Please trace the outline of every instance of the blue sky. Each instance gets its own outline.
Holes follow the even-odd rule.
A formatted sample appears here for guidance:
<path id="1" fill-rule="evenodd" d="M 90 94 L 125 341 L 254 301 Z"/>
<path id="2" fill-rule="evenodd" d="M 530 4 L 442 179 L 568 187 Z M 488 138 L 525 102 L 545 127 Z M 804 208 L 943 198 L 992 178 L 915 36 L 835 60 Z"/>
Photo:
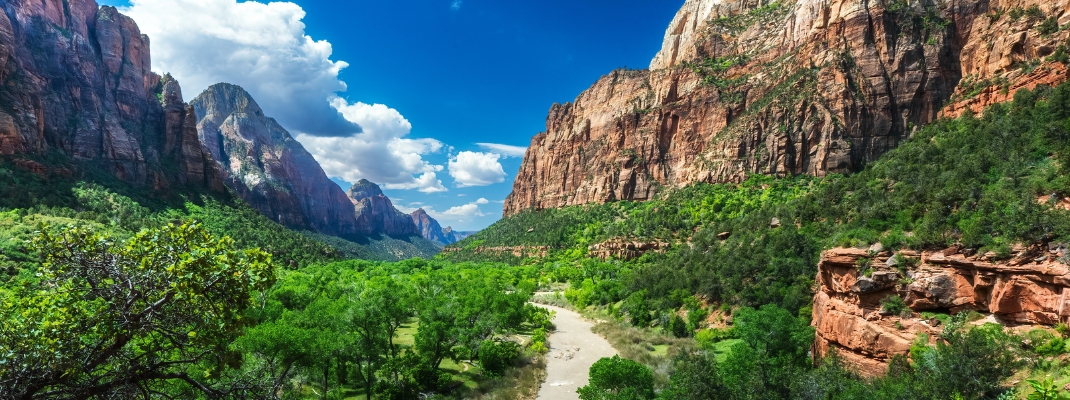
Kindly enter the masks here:
<path id="1" fill-rule="evenodd" d="M 133 5 L 126 1 L 104 0 L 99 3 L 117 6 L 134 18 L 151 39 L 154 67 L 176 74 L 188 101 L 211 82 L 226 81 L 242 85 L 313 153 L 332 177 L 342 184 L 364 177 L 378 182 L 401 209 L 430 208 L 443 224 L 462 230 L 482 229 L 501 217 L 501 202 L 508 195 L 521 161 L 513 148 L 479 146 L 484 143 L 527 147 L 532 136 L 545 129 L 546 112 L 554 102 L 569 102 L 603 75 L 618 67 L 645 68 L 660 47 L 666 27 L 684 0 L 662 1 L 639 0 L 589 1 L 561 0 L 525 1 L 457 0 L 299 1 L 256 8 L 230 0 L 135 0 Z M 359 140 L 333 137 L 353 134 L 326 122 L 340 116 L 365 128 Z M 338 96 L 331 108 L 327 96 Z"/>

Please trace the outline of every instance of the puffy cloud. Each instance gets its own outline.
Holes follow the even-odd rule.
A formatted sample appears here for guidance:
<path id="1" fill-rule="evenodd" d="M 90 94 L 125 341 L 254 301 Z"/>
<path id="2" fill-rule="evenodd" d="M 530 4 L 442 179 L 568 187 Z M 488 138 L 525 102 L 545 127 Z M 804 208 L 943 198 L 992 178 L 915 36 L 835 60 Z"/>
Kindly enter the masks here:
<path id="1" fill-rule="evenodd" d="M 141 31 L 151 38 L 153 70 L 172 73 L 183 85 L 187 101 L 214 83 L 227 82 L 241 86 L 251 93 L 267 114 L 275 118 L 286 128 L 296 132 L 319 136 L 347 136 L 360 131 L 360 127 L 345 119 L 327 101 L 348 88 L 338 77 L 339 71 L 349 66 L 344 61 L 331 61 L 332 45 L 323 39 L 318 41 L 305 34 L 304 10 L 296 4 L 289 2 L 260 3 L 255 1 L 217 0 L 132 0 L 131 5 L 121 11 L 137 21 Z"/>
<path id="2" fill-rule="evenodd" d="M 504 157 L 522 157 L 526 154 L 527 147 L 490 143 L 475 143 L 488 152 L 496 153 Z"/>
<path id="3" fill-rule="evenodd" d="M 454 0 L 451 4 L 450 8 L 454 11 L 458 11 L 461 7 L 463 2 L 462 0 Z"/>
<path id="4" fill-rule="evenodd" d="M 449 164 L 449 173 L 460 187 L 483 186 L 504 182 L 506 175 L 502 166 L 499 161 L 500 155 L 492 153 L 487 153 L 466 151 L 462 151 L 450 159 Z"/>
<path id="5" fill-rule="evenodd" d="M 441 223 L 460 222 L 465 222 L 477 217 L 487 216 L 479 206 L 488 204 L 491 202 L 485 198 L 480 198 L 470 203 L 452 207 L 445 211 L 438 212 L 431 206 L 421 206 L 427 213 Z M 395 205 L 399 210 L 406 213 L 411 213 L 417 209 L 423 203 L 411 203 L 407 206 Z"/>
<path id="6" fill-rule="evenodd" d="M 380 104 L 370 105 L 362 103 L 348 104 L 344 99 L 334 98 L 331 103 L 349 120 L 365 128 L 362 133 L 349 137 L 319 137 L 300 134 L 297 138 L 320 163 L 327 175 L 341 178 L 350 182 L 355 182 L 363 178 L 377 183 L 388 189 L 414 189 L 427 193 L 447 191 L 436 174 L 444 169 L 442 165 L 434 165 L 423 159 L 423 155 L 440 152 L 444 146 L 440 141 L 428 138 L 416 139 L 405 138 L 411 131 L 411 123 L 395 110 Z"/>

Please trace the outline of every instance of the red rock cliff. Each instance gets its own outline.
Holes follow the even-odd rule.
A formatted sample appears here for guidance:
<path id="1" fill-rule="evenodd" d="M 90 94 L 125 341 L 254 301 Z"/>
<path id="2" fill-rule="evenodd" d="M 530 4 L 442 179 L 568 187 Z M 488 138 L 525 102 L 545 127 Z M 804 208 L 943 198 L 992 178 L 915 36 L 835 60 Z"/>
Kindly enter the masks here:
<path id="1" fill-rule="evenodd" d="M 1026 325 L 1050 325 L 1070 321 L 1070 269 L 1060 260 L 1066 257 L 1066 248 L 1036 246 L 1020 250 L 1010 260 L 994 261 L 991 254 L 979 255 L 957 248 L 936 252 L 920 253 L 905 251 L 895 258 L 888 252 L 876 253 L 861 249 L 833 249 L 823 253 L 817 276 L 818 291 L 813 304 L 813 323 L 817 332 L 815 350 L 819 357 L 832 348 L 867 376 L 886 373 L 888 360 L 895 355 L 907 355 L 911 344 L 920 332 L 935 337 L 943 330 L 935 320 L 924 320 L 919 313 L 925 311 L 954 314 L 965 310 L 975 310 L 985 317 L 985 322 L 996 322 L 1011 326 Z M 882 312 L 882 300 L 895 294 L 903 298 L 910 309 L 898 316 Z"/>
<path id="2" fill-rule="evenodd" d="M 78 172 L 99 168 L 126 182 L 164 190 L 178 185 L 222 189 L 221 178 L 199 143 L 190 139 L 196 137 L 189 110 L 179 97 L 163 105 L 164 91 L 180 92 L 177 83 L 170 79 L 164 86 L 159 76 L 150 70 L 149 38 L 141 34 L 136 24 L 113 7 L 99 7 L 93 0 L 7 0 L 0 3 L 0 155 L 24 164 L 47 155 L 61 154 L 72 160 Z"/>
<path id="3" fill-rule="evenodd" d="M 762 0 L 688 0 L 668 27 L 663 47 L 646 71 L 616 71 L 600 79 L 573 102 L 550 108 L 546 130 L 533 138 L 504 209 L 507 216 L 529 208 L 546 208 L 605 201 L 650 199 L 661 187 L 682 186 L 699 182 L 737 182 L 752 174 L 822 174 L 856 170 L 908 138 L 913 128 L 933 121 L 951 99 L 958 109 L 983 107 L 999 98 L 978 91 L 978 87 L 1013 96 L 1013 89 L 1066 80 L 1065 68 L 1035 64 L 1065 41 L 1068 32 L 1040 32 L 1041 21 L 1053 15 L 1060 26 L 1070 21 L 1068 0 L 911 1 L 809 0 L 774 2 Z M 1033 6 L 1038 6 L 1042 14 L 1021 12 Z"/>

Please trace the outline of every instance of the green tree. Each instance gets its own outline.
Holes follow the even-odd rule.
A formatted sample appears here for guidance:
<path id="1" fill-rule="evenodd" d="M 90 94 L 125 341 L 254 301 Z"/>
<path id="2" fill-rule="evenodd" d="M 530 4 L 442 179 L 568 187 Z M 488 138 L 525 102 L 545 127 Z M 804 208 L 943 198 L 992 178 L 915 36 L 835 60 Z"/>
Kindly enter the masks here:
<path id="1" fill-rule="evenodd" d="M 638 400 L 655 398 L 653 373 L 645 366 L 634 361 L 615 356 L 611 358 L 602 358 L 590 367 L 590 374 L 589 384 L 576 390 L 582 400 Z"/>
<path id="2" fill-rule="evenodd" d="M 723 398 L 727 393 L 721 381 L 714 357 L 706 352 L 695 354 L 687 353 L 680 356 L 674 361 L 676 371 L 671 375 L 668 387 L 659 394 L 658 398 L 668 400 L 701 400 Z"/>
<path id="3" fill-rule="evenodd" d="M 139 233 L 130 239 L 119 243 L 87 228 L 71 227 L 54 234 L 46 230 L 34 241 L 39 253 L 45 255 L 38 282 L 28 282 L 0 301 L 0 393 L 0 397 L 71 398 L 96 396 L 139 397 L 165 386 L 185 387 L 209 397 L 246 394 L 261 389 L 257 382 L 230 381 L 234 386 L 214 385 L 227 380 L 219 379 L 240 365 L 240 356 L 229 347 L 242 330 L 245 310 L 252 305 L 252 293 L 269 287 L 275 279 L 269 256 L 258 250 L 237 251 L 229 238 L 215 239 L 197 223 L 187 223 Z"/>

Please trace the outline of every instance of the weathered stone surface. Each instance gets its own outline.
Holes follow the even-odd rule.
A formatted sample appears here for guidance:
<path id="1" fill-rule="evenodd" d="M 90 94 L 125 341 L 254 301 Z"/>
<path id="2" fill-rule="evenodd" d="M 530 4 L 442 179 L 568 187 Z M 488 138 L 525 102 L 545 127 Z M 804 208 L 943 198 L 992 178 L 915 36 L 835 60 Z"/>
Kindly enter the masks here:
<path id="1" fill-rule="evenodd" d="M 760 0 L 687 0 L 667 30 L 662 50 L 654 57 L 649 70 L 611 72 L 568 104 L 551 106 L 545 132 L 534 136 L 504 209 L 507 216 L 529 208 L 541 209 L 597 202 L 650 199 L 661 187 L 678 187 L 700 182 L 739 182 L 751 174 L 823 174 L 857 170 L 909 137 L 914 128 L 935 120 L 949 100 L 956 102 L 944 115 L 955 115 L 965 108 L 977 109 L 1014 93 L 1017 88 L 1065 81 L 1065 68 L 1057 63 L 1044 63 L 1030 74 L 1023 65 L 1048 55 L 1069 36 L 1065 30 L 1044 37 L 1035 28 L 1039 21 L 1014 20 L 1005 12 L 997 19 L 994 10 L 1036 5 L 1070 23 L 1068 0 L 917 1 L 895 10 L 886 9 L 887 2 L 852 0 L 806 0 L 773 2 Z M 1007 79 L 1009 91 L 996 88 L 967 100 L 959 85 L 965 76 L 975 81 Z"/>
<path id="2" fill-rule="evenodd" d="M 603 242 L 589 246 L 588 251 L 588 255 L 594 258 L 598 258 L 604 261 L 613 258 L 624 260 L 629 260 L 641 257 L 644 254 L 649 252 L 662 253 L 670 248 L 670 244 L 658 241 L 637 241 L 624 238 L 613 238 Z"/>
<path id="3" fill-rule="evenodd" d="M 422 208 L 413 212 L 410 216 L 413 222 L 416 226 L 422 237 L 436 243 L 443 245 L 453 244 L 477 233 L 474 231 L 456 231 L 451 227 L 442 228 L 439 222 L 428 214 Z"/>
<path id="4" fill-rule="evenodd" d="M 157 96 L 160 92 L 160 77 L 150 71 L 149 39 L 141 33 L 133 20 L 121 14 L 112 6 L 99 7 L 93 0 L 8 0 L 0 3 L 0 156 L 14 158 L 34 158 L 58 152 L 75 160 L 75 174 L 89 168 L 105 170 L 123 181 L 164 191 L 177 185 L 223 189 L 199 144 L 188 140 L 191 126 L 185 126 L 181 101 L 172 105 L 172 111 L 166 111 Z M 164 139 L 168 131 L 185 134 L 180 151 L 165 146 Z M 172 82 L 172 90 L 177 90 L 177 82 Z M 180 165 L 177 169 L 166 165 Z"/>
<path id="5" fill-rule="evenodd" d="M 367 234 L 385 234 L 391 236 L 402 236 L 417 235 L 421 233 L 410 216 L 396 209 L 389 198 L 384 195 L 379 186 L 367 180 L 362 179 L 352 186 L 347 194 L 355 209 L 355 213 L 360 233 Z"/>
<path id="6" fill-rule="evenodd" d="M 942 329 L 936 322 L 921 320 L 916 312 L 927 311 L 947 313 L 974 310 L 988 316 L 985 321 L 996 321 L 1009 325 L 1050 325 L 1070 321 L 1070 298 L 1070 269 L 1054 257 L 1042 257 L 1046 254 L 1058 255 L 1060 247 L 1035 246 L 1021 251 L 1012 259 L 995 262 L 984 260 L 984 256 L 962 254 L 962 247 L 923 253 L 902 252 L 903 256 L 920 259 L 917 267 L 903 267 L 911 279 L 896 281 L 901 273 L 895 265 L 888 265 L 886 256 L 873 256 L 871 252 L 860 249 L 833 249 L 823 253 L 817 276 L 818 292 L 815 297 L 813 309 L 813 326 L 817 329 L 816 348 L 820 356 L 831 348 L 836 348 L 844 358 L 868 376 L 885 373 L 888 359 L 895 355 L 907 355 L 912 342 L 920 332 L 935 337 Z M 881 313 L 882 299 L 892 295 L 901 295 L 912 312 L 908 315 L 885 315 Z M 871 275 L 867 278 L 860 265 L 869 265 Z M 870 263 L 858 263 L 861 258 L 871 258 Z M 859 282 L 871 282 L 868 286 Z"/>
<path id="7" fill-rule="evenodd" d="M 267 117 L 248 93 L 236 85 L 222 83 L 211 86 L 190 102 L 198 120 L 197 129 L 200 140 L 225 174 L 225 182 L 244 200 L 263 214 L 281 224 L 295 229 L 310 229 L 327 234 L 338 235 L 361 233 L 364 227 L 358 226 L 353 205 L 342 190 L 328 178 L 316 160 L 284 129 L 274 119 Z"/>

